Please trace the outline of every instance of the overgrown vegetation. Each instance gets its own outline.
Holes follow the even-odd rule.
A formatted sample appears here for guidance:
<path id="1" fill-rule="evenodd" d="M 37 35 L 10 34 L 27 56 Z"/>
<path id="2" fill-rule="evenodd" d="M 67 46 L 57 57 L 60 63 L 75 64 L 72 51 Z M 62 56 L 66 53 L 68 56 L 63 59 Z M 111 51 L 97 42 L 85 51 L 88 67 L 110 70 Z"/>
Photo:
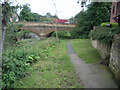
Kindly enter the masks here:
<path id="1" fill-rule="evenodd" d="M 97 28 L 92 31 L 91 30 L 90 36 L 94 41 L 95 39 L 98 40 L 103 41 L 101 42 L 111 43 L 113 39 L 113 36 L 118 33 L 120 33 L 120 27 L 99 27 Z"/>
<path id="2" fill-rule="evenodd" d="M 28 34 L 31 33 L 31 32 L 27 30 L 19 30 L 19 28 L 20 28 L 24 25 L 22 24 L 18 23 L 20 24 L 16 23 L 9 23 L 7 26 L 5 37 L 4 44 L 5 48 L 5 50 L 7 46 L 16 44 L 16 42 L 22 39 L 26 39 L 30 37 L 26 37 L 30 35 Z"/>
<path id="3" fill-rule="evenodd" d="M 93 48 L 91 44 L 90 39 L 72 39 L 74 40 L 70 40 L 72 41 L 72 45 L 75 51 L 79 57 L 87 63 L 95 63 L 101 60 L 100 56 L 95 48 Z"/>
<path id="4" fill-rule="evenodd" d="M 69 31 L 61 30 L 62 31 L 57 31 L 58 37 L 62 39 L 69 38 L 71 37 L 71 35 Z M 51 36 L 56 37 L 56 32 L 53 32 Z"/>
<path id="5" fill-rule="evenodd" d="M 48 54 L 50 50 L 51 51 L 54 47 L 55 49 L 56 43 L 56 39 L 53 38 L 49 39 L 48 39 L 44 41 L 35 40 L 31 40 L 27 41 L 25 40 L 17 43 L 19 44 L 16 46 L 17 47 L 12 49 L 8 48 L 8 49 L 4 51 L 3 56 L 3 64 L 2 69 L 3 67 L 2 82 L 2 86 L 3 88 L 14 87 L 14 83 L 17 82 L 15 81 L 27 75 L 28 67 L 29 67 L 35 62 L 39 61 L 39 60 L 48 58 Z"/>
<path id="6" fill-rule="evenodd" d="M 57 44 L 56 48 L 53 50 L 50 51 L 50 53 L 48 49 L 45 54 L 48 54 L 43 57 L 47 56 L 47 58 L 40 59 L 38 62 L 31 67 L 30 72 L 28 76 L 22 79 L 16 83 L 16 87 L 14 88 L 34 88 L 32 87 L 37 88 L 79 88 L 83 87 L 80 83 L 79 79 L 76 74 L 74 70 L 74 68 L 71 62 L 70 61 L 68 54 L 67 55 L 66 41 L 61 41 L 61 43 Z M 32 44 L 35 45 L 36 45 L 36 43 Z M 35 47 L 38 48 L 38 46 Z"/>

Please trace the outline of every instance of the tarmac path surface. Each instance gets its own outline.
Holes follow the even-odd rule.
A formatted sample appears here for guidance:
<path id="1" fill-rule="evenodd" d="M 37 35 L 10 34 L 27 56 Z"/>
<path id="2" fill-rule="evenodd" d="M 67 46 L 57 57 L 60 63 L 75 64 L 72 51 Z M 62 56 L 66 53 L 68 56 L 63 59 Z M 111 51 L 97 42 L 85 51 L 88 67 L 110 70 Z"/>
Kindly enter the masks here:
<path id="1" fill-rule="evenodd" d="M 101 64 L 87 64 L 77 56 L 77 55 L 72 47 L 71 43 L 70 42 L 69 40 L 67 43 L 68 53 L 70 57 L 71 61 L 73 64 L 75 68 L 77 73 L 79 76 L 79 77 L 85 88 L 118 88 L 118 87 L 113 78 L 112 79 L 112 75 L 109 71 L 108 73 L 107 67 Z"/>

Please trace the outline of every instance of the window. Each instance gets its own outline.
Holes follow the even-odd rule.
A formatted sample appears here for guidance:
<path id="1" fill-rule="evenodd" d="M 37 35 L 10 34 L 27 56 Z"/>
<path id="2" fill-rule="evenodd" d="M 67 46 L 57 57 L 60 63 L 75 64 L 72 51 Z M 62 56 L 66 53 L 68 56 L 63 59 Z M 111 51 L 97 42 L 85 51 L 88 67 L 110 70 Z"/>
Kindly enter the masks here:
<path id="1" fill-rule="evenodd" d="M 113 14 L 115 14 L 115 6 L 113 6 Z"/>

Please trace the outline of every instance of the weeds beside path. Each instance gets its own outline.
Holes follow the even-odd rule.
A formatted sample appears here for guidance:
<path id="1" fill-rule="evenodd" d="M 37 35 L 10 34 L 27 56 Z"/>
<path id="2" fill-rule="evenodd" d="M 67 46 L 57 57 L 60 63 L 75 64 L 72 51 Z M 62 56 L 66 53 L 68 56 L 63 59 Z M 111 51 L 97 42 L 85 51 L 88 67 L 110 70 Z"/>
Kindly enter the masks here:
<path id="1" fill-rule="evenodd" d="M 31 67 L 30 72 L 31 72 L 29 76 L 27 76 L 19 81 L 17 83 L 15 88 L 80 88 L 84 86 L 80 85 L 80 82 L 77 75 L 76 74 L 73 66 L 67 53 L 66 42 L 64 39 L 62 42 L 61 40 L 61 43 L 57 45 L 55 49 L 48 53 L 48 58 L 44 60 L 40 60 L 40 61 L 33 65 L 33 67 Z"/>

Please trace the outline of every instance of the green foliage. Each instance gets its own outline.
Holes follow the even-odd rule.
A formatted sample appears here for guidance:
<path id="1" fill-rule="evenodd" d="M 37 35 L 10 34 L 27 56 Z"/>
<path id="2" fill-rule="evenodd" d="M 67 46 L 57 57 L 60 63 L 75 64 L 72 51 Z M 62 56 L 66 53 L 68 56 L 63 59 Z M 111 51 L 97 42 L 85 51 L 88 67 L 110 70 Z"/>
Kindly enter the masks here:
<path id="1" fill-rule="evenodd" d="M 110 26 L 111 27 L 118 27 L 118 23 L 115 23 L 105 22 L 100 25 L 103 27 L 108 27 L 109 24 Z"/>
<path id="2" fill-rule="evenodd" d="M 37 13 L 31 13 L 31 21 L 39 21 L 41 16 L 42 15 L 40 15 Z"/>
<path id="3" fill-rule="evenodd" d="M 17 38 L 19 37 L 18 31 L 19 33 L 19 28 L 20 28 L 24 25 L 20 24 L 8 23 L 7 30 L 6 28 L 5 41 L 5 46 L 9 45 L 8 44 L 12 45 L 16 43 L 17 42 Z"/>
<path id="4" fill-rule="evenodd" d="M 30 5 L 28 4 L 24 5 L 23 4 L 23 8 L 20 13 L 20 20 L 24 20 L 29 21 L 31 18 L 30 13 L 31 15 L 31 12 Z"/>
<path id="5" fill-rule="evenodd" d="M 97 28 L 92 31 L 91 30 L 90 36 L 92 39 L 96 39 L 104 42 L 111 43 L 113 39 L 113 36 L 118 33 L 120 33 L 120 28 L 118 27 L 100 27 L 98 28 Z"/>
<path id="6" fill-rule="evenodd" d="M 118 27 L 118 23 L 109 23 L 113 26 L 111 27 Z"/>
<path id="7" fill-rule="evenodd" d="M 11 4 L 6 2 L 2 4 L 2 11 L 3 17 L 5 24 L 8 22 L 12 12 L 12 10 L 10 5 Z"/>
<path id="8" fill-rule="evenodd" d="M 60 30 L 62 31 L 57 31 L 58 37 L 61 38 L 70 38 L 71 36 L 70 32 L 68 31 Z M 54 37 L 56 37 L 56 32 L 53 32 L 52 35 Z"/>
<path id="9" fill-rule="evenodd" d="M 109 22 L 105 22 L 100 25 L 100 26 L 105 27 L 108 25 L 106 24 L 111 24 Z"/>
<path id="10" fill-rule="evenodd" d="M 29 66 L 39 60 L 43 59 L 47 59 L 48 57 L 48 55 L 49 51 L 50 51 L 55 48 L 56 43 L 56 39 L 52 38 L 44 41 L 34 40 L 25 40 L 17 43 L 19 44 L 15 47 L 17 48 L 12 49 L 8 48 L 5 52 L 4 50 L 3 57 L 3 71 L 2 78 L 3 76 L 2 82 L 2 86 L 3 88 L 14 87 L 14 83 L 21 78 L 27 75 L 28 75 Z"/>
<path id="11" fill-rule="evenodd" d="M 88 32 L 84 32 L 84 29 L 80 27 L 74 27 L 76 28 L 72 31 L 71 32 L 70 30 L 71 38 L 75 39 L 78 38 L 83 39 L 84 37 L 84 39 L 87 38 L 88 38 Z"/>
<path id="12" fill-rule="evenodd" d="M 23 8 L 20 13 L 20 20 L 23 21 L 39 21 L 41 16 L 42 15 L 40 15 L 36 13 L 32 13 L 30 7 L 30 5 L 28 4 L 24 5 L 23 4 Z"/>
<path id="13" fill-rule="evenodd" d="M 77 26 L 77 27 L 82 28 L 80 30 L 82 29 L 83 30 L 79 32 L 83 33 L 82 32 L 84 33 L 82 34 L 87 34 L 88 37 L 88 35 L 91 29 L 92 31 L 93 27 L 94 26 L 98 26 L 103 22 L 108 22 L 110 17 L 110 11 L 111 3 L 99 2 L 93 2 L 87 6 L 87 10 L 82 11 L 75 16 L 75 18 L 76 18 L 78 23 Z M 83 35 L 85 36 L 86 36 L 86 35 Z"/>
<path id="14" fill-rule="evenodd" d="M 3 19 L 6 25 L 9 21 L 10 23 L 10 17 L 14 16 L 12 15 L 18 12 L 17 11 L 19 7 L 18 5 L 14 6 L 11 5 L 11 2 L 6 2 L 2 3 L 2 9 Z"/>

